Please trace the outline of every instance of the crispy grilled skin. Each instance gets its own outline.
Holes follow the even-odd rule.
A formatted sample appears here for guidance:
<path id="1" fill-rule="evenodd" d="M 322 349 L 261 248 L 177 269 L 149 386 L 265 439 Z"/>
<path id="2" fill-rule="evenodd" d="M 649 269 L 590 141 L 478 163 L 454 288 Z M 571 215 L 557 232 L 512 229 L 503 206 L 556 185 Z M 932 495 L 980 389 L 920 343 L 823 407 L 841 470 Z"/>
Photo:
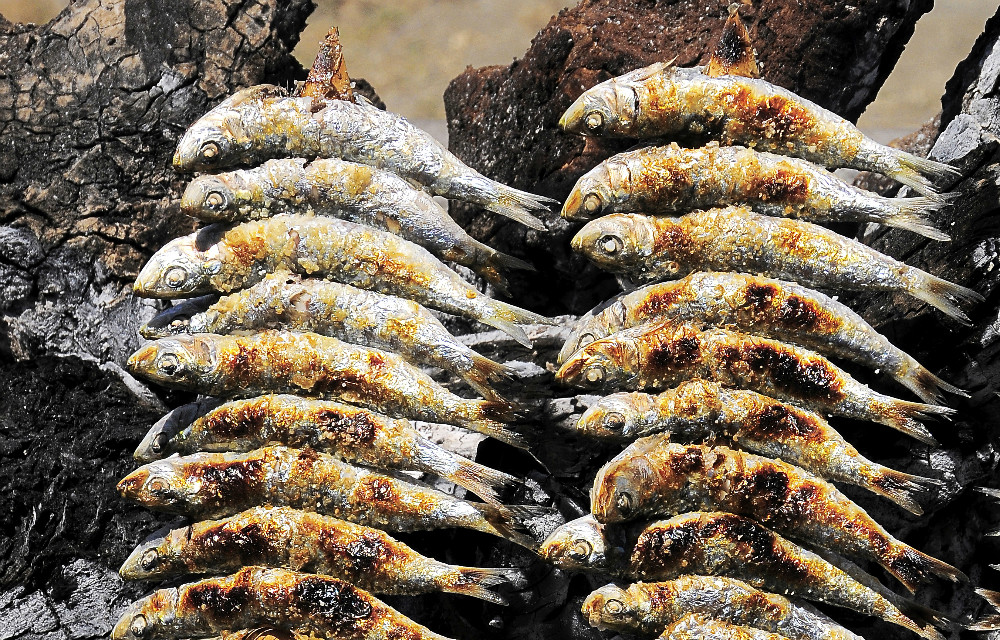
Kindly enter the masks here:
<path id="1" fill-rule="evenodd" d="M 112 633 L 112 640 L 137 640 L 150 637 L 182 638 L 211 636 L 227 630 L 267 626 L 342 640 L 439 640 L 443 637 L 414 622 L 366 592 L 342 580 L 333 577 L 299 573 L 282 569 L 247 567 L 230 576 L 208 579 L 174 588 L 157 591 L 132 605 L 124 614 Z"/>
<path id="2" fill-rule="evenodd" d="M 710 619 L 691 614 L 669 625 L 660 637 L 664 640 L 789 640 L 784 636 L 748 626 L 734 625 L 728 622 Z"/>

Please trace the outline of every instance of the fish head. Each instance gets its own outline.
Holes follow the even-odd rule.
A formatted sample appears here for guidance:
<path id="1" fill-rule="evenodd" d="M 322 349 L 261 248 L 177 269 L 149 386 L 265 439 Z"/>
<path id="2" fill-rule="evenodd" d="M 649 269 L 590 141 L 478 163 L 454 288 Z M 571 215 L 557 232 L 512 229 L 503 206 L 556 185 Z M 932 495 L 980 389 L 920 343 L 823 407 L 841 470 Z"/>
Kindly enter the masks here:
<path id="1" fill-rule="evenodd" d="M 113 629 L 110 636 L 111 640 L 147 640 L 158 637 L 177 637 L 170 632 L 179 622 L 176 613 L 179 594 L 176 588 L 158 590 L 147 596 L 133 603 L 126 609 Z"/>
<path id="2" fill-rule="evenodd" d="M 173 165 L 175 170 L 181 173 L 188 173 L 196 171 L 206 171 L 231 166 L 238 163 L 244 146 L 237 136 L 244 134 L 239 122 L 239 113 L 213 110 L 190 127 L 180 141 L 173 157 Z"/>
<path id="3" fill-rule="evenodd" d="M 616 199 L 610 184 L 610 175 L 605 162 L 598 165 L 579 179 L 565 201 L 561 211 L 562 217 L 568 220 L 579 221 L 585 221 L 594 219 L 606 214 Z"/>
<path id="4" fill-rule="evenodd" d="M 191 534 L 191 526 L 169 531 L 162 535 L 154 534 L 135 549 L 125 561 L 119 571 L 120 576 L 126 580 L 142 580 L 154 578 L 165 578 L 184 573 L 186 568 L 182 559 L 182 551 Z"/>
<path id="5" fill-rule="evenodd" d="M 222 230 L 216 224 L 202 229 L 195 233 L 172 240 L 157 251 L 140 271 L 133 286 L 134 294 L 143 297 L 164 298 L 171 299 L 209 293 L 213 290 L 212 277 L 222 272 L 223 264 L 215 244 L 219 239 L 218 233 Z"/>
<path id="6" fill-rule="evenodd" d="M 565 342 L 558 356 L 557 362 L 561 364 L 580 349 L 593 342 L 625 328 L 628 322 L 628 310 L 622 299 L 623 293 L 616 297 L 601 303 L 579 318 Z"/>
<path id="7" fill-rule="evenodd" d="M 559 122 L 559 126 L 565 131 L 587 136 L 629 137 L 634 134 L 635 124 L 638 113 L 638 94 L 632 86 L 610 79 L 592 87 L 579 96 L 565 112 Z"/>
<path id="8" fill-rule="evenodd" d="M 180 512 L 199 492 L 201 488 L 200 475 L 185 472 L 185 464 L 182 459 L 172 458 L 147 464 L 132 472 L 118 483 L 117 488 L 122 497 L 151 509 L 172 513 Z"/>
<path id="9" fill-rule="evenodd" d="M 215 368 L 216 361 L 215 350 L 209 336 L 202 334 L 196 334 L 191 336 L 178 336 L 156 340 L 142 347 L 130 356 L 127 362 L 127 369 L 132 373 L 171 388 L 191 390 L 196 390 L 203 378 Z"/>
<path id="10" fill-rule="evenodd" d="M 136 461 L 142 463 L 148 463 L 165 458 L 176 452 L 172 440 L 176 435 L 188 427 L 195 420 L 220 404 L 222 400 L 212 399 L 207 399 L 177 407 L 164 416 L 152 426 L 135 451 L 133 456 Z"/>
<path id="11" fill-rule="evenodd" d="M 182 301 L 162 311 L 138 330 L 142 336 L 148 340 L 152 340 L 177 335 L 183 335 L 198 332 L 197 328 L 192 326 L 192 317 L 205 312 L 213 304 L 218 301 L 218 295 L 207 295 Z"/>
<path id="12" fill-rule="evenodd" d="M 616 393 L 603 398 L 596 404 L 587 409 L 579 419 L 576 426 L 577 430 L 589 436 L 613 440 L 631 440 L 643 434 L 645 409 L 643 400 L 648 398 L 640 394 L 624 393 Z"/>
<path id="13" fill-rule="evenodd" d="M 605 524 L 632 520 L 646 512 L 650 503 L 654 501 L 657 492 L 656 473 L 650 461 L 640 452 L 636 452 L 635 447 L 630 446 L 602 467 L 597 473 L 591 491 L 591 511 L 597 520 Z"/>
<path id="14" fill-rule="evenodd" d="M 239 177 L 239 171 L 226 174 L 203 175 L 196 178 L 189 183 L 182 197 L 181 212 L 208 222 L 236 221 L 245 197 L 240 195 L 244 190 L 239 189 L 245 181 Z"/>
<path id="15" fill-rule="evenodd" d="M 629 592 L 614 584 L 609 584 L 592 592 L 583 603 L 581 610 L 584 616 L 592 626 L 602 630 L 635 631 L 642 626 L 639 617 L 640 613 Z"/>
<path id="16" fill-rule="evenodd" d="M 571 242 L 571 247 L 605 270 L 614 273 L 619 273 L 640 269 L 654 246 L 655 232 L 652 221 L 641 215 L 625 214 L 610 214 L 591 221 L 578 231 Z"/>
<path id="17" fill-rule="evenodd" d="M 556 380 L 564 385 L 590 389 L 601 389 L 618 388 L 630 382 L 638 368 L 638 351 L 634 342 L 627 335 L 615 334 L 590 343 L 577 351 L 560 367 L 556 374 Z"/>
<path id="18" fill-rule="evenodd" d="M 542 557 L 563 569 L 605 571 L 609 570 L 609 546 L 605 536 L 604 526 L 591 515 L 587 515 L 564 524 L 551 533 L 541 545 L 539 553 Z"/>

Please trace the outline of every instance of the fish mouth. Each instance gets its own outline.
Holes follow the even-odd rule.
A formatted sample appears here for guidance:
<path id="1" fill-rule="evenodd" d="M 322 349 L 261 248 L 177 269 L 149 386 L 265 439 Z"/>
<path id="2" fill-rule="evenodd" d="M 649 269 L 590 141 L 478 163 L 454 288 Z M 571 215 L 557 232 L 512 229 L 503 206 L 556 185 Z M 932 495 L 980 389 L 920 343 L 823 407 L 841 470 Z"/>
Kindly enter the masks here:
<path id="1" fill-rule="evenodd" d="M 132 472 L 118 483 L 117 490 L 122 497 L 128 499 L 138 501 L 139 494 L 148 479 L 150 474 L 148 470 L 140 468 Z"/>
<path id="2" fill-rule="evenodd" d="M 568 132 L 582 134 L 581 125 L 585 109 L 581 99 L 578 99 L 568 108 L 559 121 L 559 127 L 563 130 Z"/>
<path id="3" fill-rule="evenodd" d="M 567 198 L 561 210 L 561 215 L 564 219 L 571 220 L 578 220 L 584 218 L 581 214 L 583 196 L 578 190 L 574 189 Z"/>
<path id="4" fill-rule="evenodd" d="M 126 363 L 126 367 L 129 372 L 133 374 L 141 374 L 151 372 L 152 368 L 157 353 L 157 349 L 155 345 L 146 345 L 138 350 L 129 357 Z"/>

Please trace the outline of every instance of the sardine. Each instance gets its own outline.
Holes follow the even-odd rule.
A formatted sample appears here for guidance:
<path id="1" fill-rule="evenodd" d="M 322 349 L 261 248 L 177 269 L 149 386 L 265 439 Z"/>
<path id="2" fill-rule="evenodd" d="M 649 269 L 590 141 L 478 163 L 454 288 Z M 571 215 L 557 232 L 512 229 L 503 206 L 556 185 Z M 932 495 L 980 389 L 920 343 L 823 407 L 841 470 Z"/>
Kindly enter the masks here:
<path id="1" fill-rule="evenodd" d="M 613 525 L 604 525 L 591 514 L 587 514 L 571 521 L 564 523 L 549 534 L 539 547 L 539 557 L 565 570 L 606 573 L 620 578 L 629 578 L 631 573 L 628 567 L 629 555 L 635 540 L 630 540 L 627 532 Z"/>
<path id="2" fill-rule="evenodd" d="M 466 488 L 487 501 L 497 503 L 501 489 L 520 484 L 514 477 L 479 464 L 446 450 L 420 435 L 407 420 L 390 418 L 365 409 L 332 401 L 315 400 L 292 395 L 267 395 L 228 402 L 198 417 L 164 444 L 155 459 L 162 459 L 174 454 L 188 455 L 198 452 L 246 452 L 266 446 L 282 445 L 294 448 L 310 448 L 334 455 L 349 463 L 385 470 L 415 470 L 435 474 Z"/>
<path id="3" fill-rule="evenodd" d="M 939 481 L 896 471 L 867 459 L 819 415 L 750 391 L 730 389 L 702 380 L 691 380 L 655 396 L 639 393 L 616 393 L 602 398 L 582 415 L 576 425 L 578 431 L 587 435 L 618 441 L 630 440 L 665 432 L 672 440 L 688 443 L 726 439 L 736 448 L 767 457 L 780 459 L 803 468 L 825 479 L 864 487 L 895 502 L 918 516 L 924 511 L 915 497 L 943 487 Z"/>
<path id="4" fill-rule="evenodd" d="M 350 344 L 317 334 L 270 330 L 247 336 L 228 336 L 202 333 L 161 339 L 147 344 L 129 358 L 127 366 L 131 372 L 171 388 L 187 390 L 225 398 L 243 398 L 269 393 L 290 393 L 337 400 L 361 406 L 394 417 L 455 425 L 489 435 L 516 446 L 527 446 L 524 437 L 505 428 L 502 423 L 516 418 L 515 408 L 504 402 L 464 399 L 452 393 L 397 354 Z"/>
<path id="5" fill-rule="evenodd" d="M 214 398 L 208 398 L 177 407 L 166 414 L 151 427 L 133 454 L 133 458 L 137 461 L 143 463 L 154 461 L 170 455 L 171 449 L 171 439 L 186 428 L 197 418 L 205 414 L 212 409 L 222 404 L 222 400 Z"/>
<path id="6" fill-rule="evenodd" d="M 906 293 L 965 323 L 971 322 L 961 307 L 984 300 L 981 294 L 898 261 L 854 240 L 843 237 L 826 228 L 803 221 L 759 215 L 740 206 L 693 212 L 678 218 L 645 216 L 637 214 L 612 214 L 589 222 L 573 238 L 571 246 L 604 269 L 641 284 L 681 277 L 695 271 L 731 271 L 757 274 L 822 288 L 873 292 L 882 291 Z"/>
<path id="7" fill-rule="evenodd" d="M 693 210 L 730 205 L 743 205 L 760 214 L 800 219 L 813 222 L 838 221 L 874 222 L 908 230 L 936 240 L 948 240 L 949 236 L 934 227 L 925 215 L 942 207 L 947 201 L 941 197 L 886 198 L 851 185 L 832 174 L 806 161 L 740 147 L 719 147 L 716 143 L 697 149 L 682 148 L 675 143 L 669 146 L 645 148 L 616 155 L 598 165 L 579 179 L 563 205 L 562 216 L 570 220 L 590 220 L 609 213 L 635 213 L 677 215 Z"/>
<path id="8" fill-rule="evenodd" d="M 728 75 L 713 77 L 704 74 L 700 68 L 681 68 L 670 64 L 658 63 L 605 81 L 584 92 L 561 117 L 560 126 L 567 131 L 584 135 L 643 138 L 669 137 L 698 142 L 714 140 L 723 145 L 741 145 L 774 153 L 799 157 L 827 168 L 850 168 L 881 173 L 931 198 L 936 195 L 935 182 L 956 179 L 960 174 L 956 168 L 877 143 L 845 119 L 787 90 L 760 79 Z"/>
<path id="9" fill-rule="evenodd" d="M 144 465 L 119 482 L 118 491 L 125 498 L 153 510 L 185 515 L 195 519 L 220 518 L 263 504 L 307 510 L 386 530 L 403 532 L 457 527 L 490 533 L 531 548 L 538 545 L 521 531 L 519 517 L 532 517 L 550 510 L 528 506 L 508 507 L 462 500 L 403 477 L 391 476 L 347 464 L 332 456 L 308 449 L 296 450 L 283 447 L 269 447 L 246 453 L 201 453 L 183 457 L 174 457 Z"/>
<path id="10" fill-rule="evenodd" d="M 283 214 L 276 217 L 234 225 L 209 225 L 190 235 L 175 239 L 160 249 L 141 270 L 133 288 L 138 296 L 176 298 L 208 293 L 228 293 L 251 286 L 275 271 L 288 271 L 307 276 L 321 277 L 365 289 L 410 299 L 429 307 L 480 321 L 506 332 L 523 344 L 531 346 L 527 336 L 514 323 L 553 323 L 549 319 L 490 298 L 477 290 L 423 248 L 393 234 L 348 221 L 325 217 Z"/>
<path id="11" fill-rule="evenodd" d="M 364 103 L 289 96 L 273 85 L 260 85 L 237 92 L 195 122 L 182 137 L 173 159 L 174 168 L 179 172 L 214 171 L 242 164 L 255 165 L 269 158 L 298 157 L 308 158 L 331 157 L 362 163 L 386 170 L 425 186 L 434 194 L 479 205 L 492 212 L 507 216 L 534 229 L 543 230 L 545 225 L 527 212 L 548 210 L 551 199 L 517 190 L 492 180 L 466 165 L 435 139 L 400 116 Z"/>
<path id="12" fill-rule="evenodd" d="M 668 516 L 696 510 L 724 511 L 753 518 L 774 531 L 810 545 L 821 547 L 848 558 L 860 558 L 877 562 L 911 591 L 934 576 L 957 582 L 966 578 L 958 569 L 919 551 L 893 537 L 861 508 L 826 481 L 790 464 L 718 446 L 674 444 L 662 435 L 638 440 L 604 466 L 597 474 L 591 493 L 591 511 L 600 522 L 609 523 L 644 517 Z"/>
<path id="13" fill-rule="evenodd" d="M 469 236 L 428 193 L 416 189 L 398 175 L 366 165 L 335 159 L 320 159 L 307 164 L 305 158 L 269 160 L 259 167 L 216 175 L 201 175 L 189 183 L 181 202 L 181 212 L 209 222 L 237 222 L 260 219 L 283 213 L 312 213 L 345 219 L 393 233 L 424 247 L 439 258 L 467 266 L 501 289 L 506 290 L 506 282 L 500 271 L 505 268 L 533 269 L 528 263 L 499 252 Z"/>
<path id="14" fill-rule="evenodd" d="M 503 400 L 489 383 L 511 380 L 512 370 L 479 354 L 459 341 L 425 308 L 413 301 L 328 281 L 281 273 L 269 275 L 249 288 L 218 299 L 213 296 L 205 296 L 181 302 L 158 315 L 139 330 L 147 340 L 194 333 L 238 334 L 276 328 L 319 333 L 351 343 L 396 353 L 415 364 L 427 364 L 458 375 L 487 399 Z"/>
<path id="15" fill-rule="evenodd" d="M 885 424 L 926 443 L 935 444 L 934 437 L 917 419 L 930 416 L 949 416 L 955 412 L 950 408 L 900 400 L 875 392 L 823 357 L 811 351 L 773 340 L 723 329 L 698 330 L 692 323 L 659 322 L 628 329 L 591 343 L 580 350 L 558 370 L 555 378 L 564 384 L 591 389 L 662 390 L 693 378 L 701 378 L 727 386 L 747 389 L 782 400 L 793 402 L 817 411 Z"/>
<path id="16" fill-rule="evenodd" d="M 466 595 L 503 605 L 504 598 L 489 588 L 519 579 L 521 573 L 515 569 L 470 568 L 446 564 L 422 555 L 382 531 L 334 518 L 288 508 L 263 506 L 254 508 L 222 520 L 201 522 L 177 529 L 143 543 L 133 551 L 119 571 L 125 580 L 163 579 L 193 574 L 219 574 L 233 572 L 249 565 L 275 567 L 334 576 L 372 593 L 387 594 L 415 594 L 441 591 Z"/>
<path id="17" fill-rule="evenodd" d="M 637 580 L 672 580 L 684 574 L 717 575 L 739 579 L 759 589 L 826 603 L 873 616 L 908 629 L 925 638 L 943 640 L 941 633 L 933 626 L 947 627 L 949 621 L 940 614 L 896 595 L 884 588 L 874 589 L 858 581 L 847 572 L 814 553 L 791 542 L 751 520 L 734 514 L 713 512 L 688 512 L 650 525 L 642 531 L 632 552 L 629 565 Z M 873 585 L 875 580 L 868 576 L 868 582 Z"/>
<path id="18" fill-rule="evenodd" d="M 667 626 L 660 636 L 661 640 L 790 640 L 785 636 L 747 626 L 734 625 L 724 621 L 714 620 L 694 614 L 690 614 Z"/>
<path id="19" fill-rule="evenodd" d="M 622 295 L 581 316 L 559 355 L 560 364 L 585 345 L 621 330 L 656 320 L 692 321 L 711 326 L 727 327 L 804 346 L 827 355 L 840 357 L 871 368 L 885 371 L 924 400 L 930 402 L 939 401 L 943 391 L 963 395 L 963 391 L 935 376 L 912 357 L 896 347 L 849 307 L 825 295 L 794 283 L 737 273 L 695 272 L 679 280 L 650 285 Z"/>
<path id="20" fill-rule="evenodd" d="M 793 640 L 862 640 L 806 603 L 794 602 L 780 595 L 763 592 L 735 579 L 689 575 L 668 582 L 631 584 L 626 589 L 610 584 L 595 591 L 586 600 L 582 608 L 584 615 L 593 626 L 629 633 L 660 634 L 670 625 L 690 614 L 699 614 L 711 619 L 752 627 L 780 634 Z"/>
<path id="21" fill-rule="evenodd" d="M 159 590 L 128 606 L 111 633 L 111 640 L 145 640 L 149 638 L 200 638 L 218 635 L 223 631 L 269 626 L 309 636 L 345 640 L 448 640 L 398 612 L 368 593 L 338 578 L 259 567 L 246 567 L 231 576 L 207 579 L 173 588 Z"/>

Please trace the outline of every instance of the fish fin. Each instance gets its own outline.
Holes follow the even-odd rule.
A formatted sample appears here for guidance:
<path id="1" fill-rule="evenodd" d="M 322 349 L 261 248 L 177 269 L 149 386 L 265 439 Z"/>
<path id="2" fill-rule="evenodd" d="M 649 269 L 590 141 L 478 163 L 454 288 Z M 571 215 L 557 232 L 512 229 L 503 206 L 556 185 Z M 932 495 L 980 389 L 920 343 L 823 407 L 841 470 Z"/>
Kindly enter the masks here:
<path id="1" fill-rule="evenodd" d="M 992 488 L 986 487 L 975 487 L 975 491 L 979 493 L 983 494 L 995 499 L 1000 499 L 1000 490 Z"/>
<path id="2" fill-rule="evenodd" d="M 491 531 L 485 528 L 481 530 L 496 534 L 514 543 L 536 552 L 540 547 L 540 542 L 536 540 L 525 529 L 524 521 L 550 514 L 554 509 L 547 507 L 539 507 L 532 505 L 514 505 L 508 506 L 485 504 L 475 504 L 477 508 L 483 516 Z"/>
<path id="3" fill-rule="evenodd" d="M 967 576 L 956 568 L 946 563 L 905 544 L 897 542 L 903 551 L 886 559 L 883 566 L 907 588 L 911 593 L 915 593 L 919 584 L 929 581 L 931 576 L 936 576 L 954 582 L 968 582 Z"/>
<path id="4" fill-rule="evenodd" d="M 941 612 L 907 599 L 896 596 L 892 601 L 896 608 L 911 622 L 912 626 L 904 625 L 922 637 L 932 640 L 944 640 L 944 636 L 935 628 L 944 629 L 950 629 L 954 623 Z"/>
<path id="5" fill-rule="evenodd" d="M 550 318 L 499 301 L 491 300 L 490 314 L 479 318 L 481 322 L 494 327 L 506 333 L 527 348 L 531 347 L 532 343 L 523 330 L 514 324 L 534 324 L 555 325 L 556 321 Z"/>
<path id="6" fill-rule="evenodd" d="M 933 211 L 946 205 L 953 199 L 953 194 L 947 194 L 936 197 L 924 197 L 888 199 L 892 204 L 893 211 L 880 221 L 887 225 L 912 232 L 934 240 L 943 241 L 950 241 L 951 237 L 946 233 L 936 228 L 926 216 L 927 212 Z"/>
<path id="7" fill-rule="evenodd" d="M 912 358 L 908 358 L 898 370 L 893 373 L 894 378 L 926 402 L 940 402 L 945 392 L 967 398 L 971 396 L 964 390 L 945 381 L 938 377 Z"/>
<path id="8" fill-rule="evenodd" d="M 886 175 L 903 184 L 910 187 L 922 195 L 934 198 L 939 194 L 934 182 L 939 181 L 954 180 L 961 176 L 961 172 L 952 166 L 895 149 L 892 149 L 888 160 L 894 165 L 886 171 Z"/>
<path id="9" fill-rule="evenodd" d="M 442 591 L 465 595 L 501 605 L 506 605 L 507 601 L 504 597 L 490 590 L 490 587 L 506 584 L 517 584 L 524 580 L 523 574 L 519 569 L 507 568 L 477 568 L 459 567 L 454 571 L 438 579 L 438 586 Z"/>
<path id="10" fill-rule="evenodd" d="M 971 325 L 971 320 L 961 307 L 968 306 L 981 302 L 985 299 L 981 294 L 963 286 L 945 280 L 921 271 L 919 279 L 909 288 L 910 293 L 915 297 L 940 310 L 947 315 L 966 325 Z"/>
<path id="11" fill-rule="evenodd" d="M 881 422 L 918 440 L 927 444 L 936 446 L 938 442 L 919 420 L 934 417 L 947 419 L 956 412 L 953 408 L 908 401 L 883 396 L 879 401 Z"/>
<path id="12" fill-rule="evenodd" d="M 730 6 L 730 14 L 724 25 L 722 32 L 714 50 L 704 71 L 705 75 L 713 77 L 724 75 L 741 76 L 751 78 L 759 78 L 760 74 L 750 36 L 734 4 Z"/>
<path id="13" fill-rule="evenodd" d="M 529 449 L 534 439 L 509 429 L 503 424 L 518 420 L 521 416 L 521 408 L 507 401 L 478 400 L 473 402 L 477 405 L 473 416 L 462 425 L 477 432 L 487 435 L 518 448 Z"/>
<path id="14" fill-rule="evenodd" d="M 488 261 L 493 267 L 515 269 L 529 271 L 538 271 L 533 265 L 523 260 L 495 250 L 489 257 Z"/>
<path id="15" fill-rule="evenodd" d="M 1000 611 L 997 613 L 990 614 L 978 620 L 966 628 L 972 631 L 988 631 L 1000 629 Z M 992 606 L 996 609 L 1000 610 L 1000 595 L 1000 591 L 994 591 L 978 588 L 974 591 L 986 600 Z"/>
<path id="16" fill-rule="evenodd" d="M 420 470 L 435 474 L 465 488 L 488 502 L 498 504 L 500 491 L 509 487 L 522 485 L 520 481 L 515 477 L 469 460 L 428 440 L 422 438 L 417 441 L 416 452 L 417 465 Z"/>
<path id="17" fill-rule="evenodd" d="M 503 397 L 490 386 L 490 382 L 510 382 L 513 378 L 514 371 L 505 365 L 496 362 L 477 353 L 473 352 L 469 355 L 473 361 L 472 369 L 462 373 L 463 379 L 486 399 L 498 401 L 506 401 Z"/>
<path id="18" fill-rule="evenodd" d="M 866 487 L 875 493 L 889 499 L 908 511 L 916 515 L 923 515 L 923 507 L 916 501 L 915 496 L 925 494 L 935 489 L 941 489 L 945 483 L 935 479 L 908 474 L 885 467 L 880 467 L 877 471 L 866 478 L 867 482 Z"/>

